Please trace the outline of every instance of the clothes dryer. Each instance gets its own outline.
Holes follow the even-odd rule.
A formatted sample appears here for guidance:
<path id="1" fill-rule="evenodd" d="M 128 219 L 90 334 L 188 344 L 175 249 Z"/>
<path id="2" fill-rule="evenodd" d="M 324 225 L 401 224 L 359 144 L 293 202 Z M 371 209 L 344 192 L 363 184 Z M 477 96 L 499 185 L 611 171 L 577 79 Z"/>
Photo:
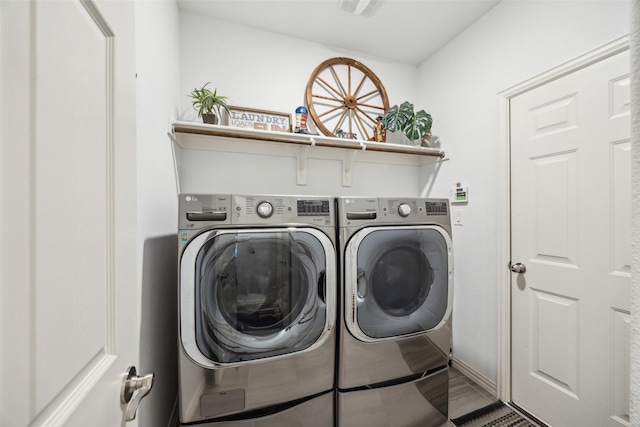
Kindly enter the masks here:
<path id="1" fill-rule="evenodd" d="M 449 204 L 445 199 L 341 197 L 337 199 L 341 274 L 338 355 L 338 394 L 337 399 L 338 423 L 339 427 L 374 426 L 438 426 L 448 419 L 448 374 L 451 346 L 451 313 L 453 293 L 453 261 Z"/>
<path id="2" fill-rule="evenodd" d="M 324 197 L 182 194 L 179 200 L 179 303 L 180 310 L 179 379 L 180 425 L 276 427 L 287 426 L 324 427 L 333 425 L 335 416 L 334 405 L 336 292 L 335 211 L 334 199 Z"/>

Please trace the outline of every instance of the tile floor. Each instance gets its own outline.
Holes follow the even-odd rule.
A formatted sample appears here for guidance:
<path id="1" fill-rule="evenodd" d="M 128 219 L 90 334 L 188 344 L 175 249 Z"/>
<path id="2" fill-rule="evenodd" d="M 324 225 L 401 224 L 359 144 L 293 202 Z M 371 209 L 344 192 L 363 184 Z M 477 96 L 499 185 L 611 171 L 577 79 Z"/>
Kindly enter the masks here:
<path id="1" fill-rule="evenodd" d="M 481 408 L 497 400 L 497 398 L 468 378 L 462 374 L 455 368 L 451 368 L 449 380 L 449 417 L 450 419 L 459 417 L 477 409 Z M 455 425 L 449 421 L 443 424 L 439 427 L 455 427 Z"/>
<path id="2" fill-rule="evenodd" d="M 497 398 L 454 368 L 451 368 L 449 382 L 449 419 L 454 419 L 480 408 L 488 405 L 498 400 Z M 438 427 L 456 427 L 450 420 Z"/>

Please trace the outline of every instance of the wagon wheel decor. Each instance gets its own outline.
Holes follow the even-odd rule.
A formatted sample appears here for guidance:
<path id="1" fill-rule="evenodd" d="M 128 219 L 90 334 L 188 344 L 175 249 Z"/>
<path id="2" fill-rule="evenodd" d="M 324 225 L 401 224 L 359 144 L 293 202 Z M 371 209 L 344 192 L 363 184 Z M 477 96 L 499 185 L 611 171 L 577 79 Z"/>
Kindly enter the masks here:
<path id="1" fill-rule="evenodd" d="M 329 59 L 321 63 L 312 73 L 306 87 L 306 103 L 311 117 L 319 130 L 326 136 L 338 136 L 339 131 L 362 137 L 366 140 L 372 139 L 376 118 L 385 114 L 389 107 L 388 98 L 385 89 L 378 77 L 367 67 L 355 59 L 337 57 Z"/>

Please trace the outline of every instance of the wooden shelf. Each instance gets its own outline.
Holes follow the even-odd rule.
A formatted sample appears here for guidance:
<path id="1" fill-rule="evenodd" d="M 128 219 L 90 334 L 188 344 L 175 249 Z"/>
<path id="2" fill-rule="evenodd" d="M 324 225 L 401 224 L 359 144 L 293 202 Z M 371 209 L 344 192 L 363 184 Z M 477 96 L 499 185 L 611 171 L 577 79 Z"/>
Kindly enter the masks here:
<path id="1" fill-rule="evenodd" d="M 342 161 L 342 186 L 351 186 L 353 162 L 363 162 L 412 166 L 418 166 L 447 159 L 442 151 L 432 148 L 346 139 L 331 137 L 283 132 L 274 132 L 245 128 L 238 128 L 194 122 L 176 121 L 171 124 L 171 135 L 177 150 L 198 150 L 241 153 L 252 155 L 264 155 L 287 156 L 296 158 L 297 170 L 297 185 L 307 185 L 308 158 Z"/>
<path id="2" fill-rule="evenodd" d="M 304 146 L 312 146 L 364 151 L 369 151 L 404 154 L 444 158 L 444 152 L 432 148 L 366 141 L 354 140 L 314 135 L 280 132 L 273 132 L 244 128 L 240 128 L 191 122 L 181 122 L 173 122 L 173 132 L 178 133 L 204 135 L 232 138 L 266 141 L 289 144 L 296 144 Z"/>

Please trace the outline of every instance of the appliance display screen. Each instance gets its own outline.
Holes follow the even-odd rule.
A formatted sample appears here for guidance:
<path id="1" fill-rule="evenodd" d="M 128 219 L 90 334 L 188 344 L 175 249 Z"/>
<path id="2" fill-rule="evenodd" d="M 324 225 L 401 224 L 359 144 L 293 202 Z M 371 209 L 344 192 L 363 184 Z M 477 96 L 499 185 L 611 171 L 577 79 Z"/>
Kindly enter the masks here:
<path id="1" fill-rule="evenodd" d="M 426 211 L 427 215 L 447 215 L 448 213 L 448 207 L 446 202 L 444 201 L 440 201 L 436 202 L 427 202 L 425 203 Z"/>
<path id="2" fill-rule="evenodd" d="M 297 211 L 298 215 L 303 216 L 330 216 L 330 207 L 329 200 L 297 200 Z"/>

